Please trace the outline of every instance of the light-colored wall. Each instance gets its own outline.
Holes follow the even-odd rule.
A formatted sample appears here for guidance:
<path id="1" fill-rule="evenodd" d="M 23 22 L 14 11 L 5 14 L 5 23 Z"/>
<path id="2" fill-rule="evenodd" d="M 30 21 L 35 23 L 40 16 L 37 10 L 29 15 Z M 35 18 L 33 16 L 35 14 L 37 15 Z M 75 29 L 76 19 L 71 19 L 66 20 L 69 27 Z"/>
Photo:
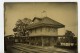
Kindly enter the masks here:
<path id="1" fill-rule="evenodd" d="M 33 29 L 32 32 L 30 30 L 29 35 L 32 36 L 36 36 L 40 35 L 44 36 L 42 35 L 53 36 L 58 35 L 58 33 L 57 29 L 53 28 L 46 27 L 46 28 L 41 28 Z M 42 29 L 42 31 L 40 30 Z M 36 33 L 35 31 L 36 29 Z"/>
<path id="2" fill-rule="evenodd" d="M 40 21 L 37 19 L 35 19 L 33 23 L 38 23 Z"/>

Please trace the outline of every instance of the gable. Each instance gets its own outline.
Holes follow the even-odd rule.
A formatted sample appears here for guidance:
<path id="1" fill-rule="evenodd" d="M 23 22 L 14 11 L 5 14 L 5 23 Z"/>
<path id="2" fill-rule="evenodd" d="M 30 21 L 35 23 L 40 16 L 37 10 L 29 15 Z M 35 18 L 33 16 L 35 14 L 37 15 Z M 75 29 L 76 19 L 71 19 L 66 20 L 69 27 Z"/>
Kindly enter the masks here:
<path id="1" fill-rule="evenodd" d="M 40 21 L 37 19 L 35 19 L 33 23 L 38 23 Z"/>
<path id="2" fill-rule="evenodd" d="M 39 21 L 43 19 L 36 17 L 35 17 L 34 18 L 32 21 L 35 22 L 36 20 Z"/>

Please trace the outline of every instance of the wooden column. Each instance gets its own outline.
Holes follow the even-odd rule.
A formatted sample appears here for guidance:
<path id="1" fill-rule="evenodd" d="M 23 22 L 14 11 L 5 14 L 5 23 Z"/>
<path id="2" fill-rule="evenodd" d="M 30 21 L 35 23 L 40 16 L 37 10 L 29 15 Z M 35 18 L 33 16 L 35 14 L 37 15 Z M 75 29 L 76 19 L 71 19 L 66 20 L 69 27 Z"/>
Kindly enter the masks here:
<path id="1" fill-rule="evenodd" d="M 31 45 L 31 38 L 29 38 L 29 45 Z"/>
<path id="2" fill-rule="evenodd" d="M 37 45 L 36 42 L 37 44 L 36 40 L 37 40 L 35 36 L 35 41 L 34 39 L 35 45 Z"/>
<path id="3" fill-rule="evenodd" d="M 50 46 L 54 46 L 54 38 L 52 36 L 50 39 Z"/>
<path id="4" fill-rule="evenodd" d="M 44 46 L 44 40 L 42 36 L 41 38 L 42 42 L 42 46 Z"/>

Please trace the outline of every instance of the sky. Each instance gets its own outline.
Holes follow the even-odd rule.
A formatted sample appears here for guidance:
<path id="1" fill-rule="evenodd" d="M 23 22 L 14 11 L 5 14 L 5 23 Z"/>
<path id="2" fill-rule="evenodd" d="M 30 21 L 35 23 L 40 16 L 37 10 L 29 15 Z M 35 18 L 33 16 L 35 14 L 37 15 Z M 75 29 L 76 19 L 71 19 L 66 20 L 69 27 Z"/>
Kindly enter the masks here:
<path id="1" fill-rule="evenodd" d="M 19 3 L 15 2 L 17 3 L 5 3 L 5 5 L 3 6 L 5 6 L 4 10 L 5 20 L 5 35 L 15 34 L 14 33 L 12 29 L 15 27 L 15 24 L 18 19 L 22 19 L 26 17 L 26 18 L 33 19 L 35 17 L 41 17 L 46 14 L 46 16 L 47 16 L 52 19 L 57 21 L 65 25 L 65 28 L 59 29 L 58 34 L 61 35 L 65 34 L 65 30 L 69 30 L 73 32 L 77 37 L 78 33 L 78 12 L 77 7 L 78 9 L 77 4 L 78 3 L 72 2 L 65 2 L 67 3 L 63 2 L 61 2 L 55 3 L 57 2 L 53 2 L 49 3 L 51 2 L 47 2 L 43 3 L 45 2 L 39 3 L 41 2 L 35 3 L 36 2 L 31 3 L 27 2 L 29 3 Z M 45 14 L 43 14 L 41 13 L 45 10 L 46 11 Z"/>

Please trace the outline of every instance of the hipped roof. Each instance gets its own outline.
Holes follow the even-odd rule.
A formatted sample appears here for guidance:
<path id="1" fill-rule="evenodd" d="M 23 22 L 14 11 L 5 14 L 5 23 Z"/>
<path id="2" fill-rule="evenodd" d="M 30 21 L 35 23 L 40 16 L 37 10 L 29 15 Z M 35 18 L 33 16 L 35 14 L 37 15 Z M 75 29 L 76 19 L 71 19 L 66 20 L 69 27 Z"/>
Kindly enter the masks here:
<path id="1" fill-rule="evenodd" d="M 27 26 L 27 29 L 31 29 L 39 27 L 43 27 L 48 26 L 48 27 L 61 28 L 66 26 L 56 21 L 51 19 L 52 18 L 46 17 L 41 18 L 35 17 L 34 16 L 33 22 L 36 18 L 37 19 L 40 21 L 36 23 L 33 23 Z"/>

